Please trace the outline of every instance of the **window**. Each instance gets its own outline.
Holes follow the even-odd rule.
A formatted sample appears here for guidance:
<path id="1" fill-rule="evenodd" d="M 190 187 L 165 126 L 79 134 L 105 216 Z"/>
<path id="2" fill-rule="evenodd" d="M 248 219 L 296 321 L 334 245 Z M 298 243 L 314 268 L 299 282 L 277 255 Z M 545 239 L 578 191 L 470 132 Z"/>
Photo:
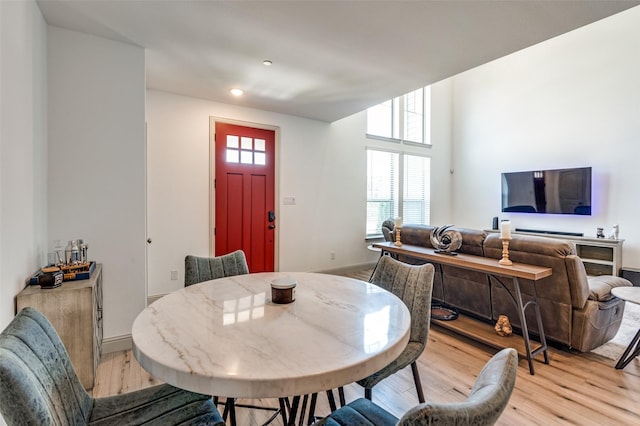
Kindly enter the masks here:
<path id="1" fill-rule="evenodd" d="M 394 152 L 376 149 L 368 147 L 367 152 L 367 213 L 366 234 L 367 238 L 379 237 L 381 233 L 381 226 L 383 221 L 389 218 L 403 217 L 403 223 L 428 224 L 430 219 L 430 158 L 403 152 Z"/>
<path id="2" fill-rule="evenodd" d="M 430 85 L 372 107 L 367 110 L 367 135 L 371 137 L 388 139 L 421 144 L 430 144 L 430 106 L 431 94 Z"/>
<path id="3" fill-rule="evenodd" d="M 231 135 L 227 135 L 226 148 L 226 161 L 229 163 L 235 163 L 261 165 L 266 165 L 266 143 L 264 139 L 254 139 L 250 137 Z"/>
<path id="4" fill-rule="evenodd" d="M 381 223 L 388 218 L 403 217 L 403 223 L 422 224 L 430 224 L 430 158 L 417 152 L 430 146 L 430 119 L 431 87 L 427 86 L 367 109 L 367 137 L 378 141 L 372 141 L 367 149 L 367 201 L 366 234 L 367 238 L 377 238 L 381 236 Z M 394 142 L 393 149 L 386 149 L 381 145 L 386 145 L 387 141 Z"/>

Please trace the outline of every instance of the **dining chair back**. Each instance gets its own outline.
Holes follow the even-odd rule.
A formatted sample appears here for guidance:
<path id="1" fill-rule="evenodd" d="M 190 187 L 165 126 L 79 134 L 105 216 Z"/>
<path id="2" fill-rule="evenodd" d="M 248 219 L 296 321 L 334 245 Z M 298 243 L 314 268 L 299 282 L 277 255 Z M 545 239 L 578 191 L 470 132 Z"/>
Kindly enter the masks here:
<path id="1" fill-rule="evenodd" d="M 67 352 L 57 333 L 47 318 L 34 308 L 28 307 L 20 311 L 0 335 L 0 412 L 8 426 L 19 425 L 59 426 L 76 425 L 113 425 L 117 424 L 136 425 L 169 425 L 176 424 L 187 425 L 206 424 L 220 426 L 225 425 L 210 397 L 179 389 L 166 384 L 104 398 L 94 398 L 86 392 L 74 370 Z"/>
<path id="2" fill-rule="evenodd" d="M 398 424 L 400 426 L 443 424 L 455 424 L 461 426 L 494 425 L 506 407 L 513 391 L 517 375 L 518 359 L 517 351 L 511 347 L 502 350 L 492 357 L 480 372 L 465 402 L 442 404 L 434 403 L 420 404 L 407 411 L 401 418 Z"/>
<path id="3" fill-rule="evenodd" d="M 363 398 L 358 399 L 335 411 L 328 416 L 315 423 L 314 426 L 362 425 L 377 426 L 410 426 L 445 425 L 468 426 L 485 426 L 494 425 L 502 414 L 508 403 L 515 386 L 518 364 L 518 356 L 516 350 L 512 348 L 502 350 L 493 356 L 485 365 L 479 374 L 465 402 L 449 403 L 437 403 L 433 402 L 420 404 L 410 409 L 399 419 L 379 406 L 367 399 Z"/>
<path id="4" fill-rule="evenodd" d="M 365 388 L 365 398 L 371 399 L 372 388 L 382 380 L 386 378 L 409 365 L 411 365 L 416 389 L 420 403 L 425 401 L 416 361 L 425 349 L 429 333 L 432 291 L 434 275 L 434 268 L 433 264 L 415 265 L 410 265 L 394 259 L 389 256 L 381 256 L 372 276 L 370 282 L 394 294 L 404 302 L 411 314 L 411 326 L 409 342 L 399 357 L 377 372 L 357 382 Z"/>
<path id="5" fill-rule="evenodd" d="M 230 276 L 248 274 L 249 272 L 245 254 L 241 249 L 221 256 L 211 258 L 207 257 L 199 257 L 191 255 L 187 255 L 185 259 L 185 287 L 194 284 L 219 278 Z"/>

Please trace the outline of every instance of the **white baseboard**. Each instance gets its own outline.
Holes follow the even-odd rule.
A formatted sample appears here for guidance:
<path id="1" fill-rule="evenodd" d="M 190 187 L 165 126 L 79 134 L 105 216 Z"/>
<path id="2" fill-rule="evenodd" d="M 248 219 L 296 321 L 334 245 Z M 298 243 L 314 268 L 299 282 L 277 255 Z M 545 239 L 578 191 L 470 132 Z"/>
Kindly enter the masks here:
<path id="1" fill-rule="evenodd" d="M 130 350 L 132 347 L 132 338 L 130 334 L 126 335 L 118 336 L 104 339 L 102 343 L 102 353 L 110 353 L 114 352 Z"/>
<path id="2" fill-rule="evenodd" d="M 147 298 L 147 306 L 152 304 L 154 302 L 161 298 L 167 294 L 170 294 L 168 293 L 162 293 L 164 294 L 159 294 L 149 295 Z"/>
<path id="3" fill-rule="evenodd" d="M 376 262 L 372 262 L 368 263 L 355 265 L 352 265 L 344 267 L 326 270 L 314 271 L 320 273 L 324 273 L 337 275 L 342 274 L 347 274 L 353 272 L 360 271 L 368 269 L 372 269 L 376 266 Z"/>

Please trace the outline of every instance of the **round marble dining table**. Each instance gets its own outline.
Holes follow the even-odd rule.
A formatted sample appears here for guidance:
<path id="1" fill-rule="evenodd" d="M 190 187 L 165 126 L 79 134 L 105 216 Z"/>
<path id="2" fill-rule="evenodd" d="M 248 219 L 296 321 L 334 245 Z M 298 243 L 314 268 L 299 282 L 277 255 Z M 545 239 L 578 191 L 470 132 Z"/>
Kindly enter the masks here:
<path id="1" fill-rule="evenodd" d="M 379 370 L 397 357 L 408 343 L 410 332 L 410 313 L 402 301 L 391 293 L 369 283 L 345 277 L 318 273 L 279 273 L 275 272 L 233 276 L 189 286 L 169 294 L 151 304 L 138 315 L 132 327 L 133 354 L 144 369 L 157 378 L 177 387 L 205 394 L 244 398 L 275 398 L 309 394 L 339 387 L 361 379 Z M 270 282 L 279 278 L 289 278 L 296 281 L 295 300 L 288 304 L 272 303 Z"/>

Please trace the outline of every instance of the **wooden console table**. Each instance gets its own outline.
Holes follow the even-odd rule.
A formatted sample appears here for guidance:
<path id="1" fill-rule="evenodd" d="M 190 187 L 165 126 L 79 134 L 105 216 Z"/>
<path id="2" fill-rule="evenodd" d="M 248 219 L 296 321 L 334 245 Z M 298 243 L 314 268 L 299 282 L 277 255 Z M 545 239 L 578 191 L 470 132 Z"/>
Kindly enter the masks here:
<path id="1" fill-rule="evenodd" d="M 551 268 L 525 264 L 515 262 L 509 266 L 500 265 L 497 259 L 465 254 L 451 255 L 436 253 L 434 249 L 420 246 L 406 245 L 397 246 L 392 242 L 374 243 L 373 246 L 381 249 L 381 255 L 387 253 L 404 255 L 443 265 L 447 265 L 482 272 L 492 276 L 512 278 L 515 294 L 510 291 L 501 281 L 497 280 L 511 297 L 516 306 L 521 325 L 526 355 L 531 376 L 535 374 L 533 360 L 538 354 L 543 353 L 545 364 L 549 364 L 548 350 L 541 317 L 534 285 L 532 299 L 524 304 L 518 279 L 536 281 L 549 276 L 553 273 Z M 532 349 L 525 312 L 528 306 L 533 306 L 539 331 L 540 343 L 539 347 Z"/>

